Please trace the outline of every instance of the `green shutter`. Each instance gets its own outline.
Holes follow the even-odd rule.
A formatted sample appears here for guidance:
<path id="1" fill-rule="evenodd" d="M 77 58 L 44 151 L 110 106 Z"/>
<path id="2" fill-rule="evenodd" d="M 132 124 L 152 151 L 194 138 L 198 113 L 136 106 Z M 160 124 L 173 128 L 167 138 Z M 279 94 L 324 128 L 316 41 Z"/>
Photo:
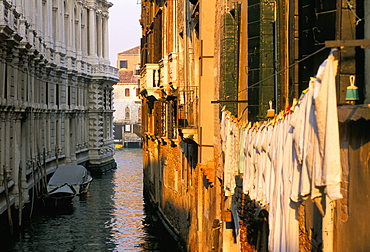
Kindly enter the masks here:
<path id="1" fill-rule="evenodd" d="M 254 1 L 250 1 L 248 5 L 248 85 L 250 86 L 274 74 L 274 19 L 274 7 L 271 2 L 265 1 L 258 0 Z M 269 100 L 274 100 L 274 78 L 268 78 L 267 80 L 248 89 L 249 118 L 252 120 L 265 117 Z"/>
<path id="2" fill-rule="evenodd" d="M 240 8 L 240 4 L 236 4 L 234 9 L 230 12 L 224 14 L 223 21 L 223 35 L 221 43 L 222 47 L 221 56 L 221 79 L 220 100 L 237 100 L 238 95 L 238 86 L 239 46 Z M 226 105 L 226 109 L 233 113 L 231 114 L 237 115 L 237 103 L 230 103 Z"/>

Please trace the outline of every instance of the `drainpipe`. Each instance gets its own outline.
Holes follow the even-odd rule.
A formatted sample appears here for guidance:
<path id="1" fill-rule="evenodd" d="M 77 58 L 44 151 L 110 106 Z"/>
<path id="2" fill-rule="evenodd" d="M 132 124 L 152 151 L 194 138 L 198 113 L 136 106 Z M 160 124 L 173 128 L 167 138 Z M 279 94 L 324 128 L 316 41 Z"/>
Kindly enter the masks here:
<path id="1" fill-rule="evenodd" d="M 365 97 L 364 104 L 369 104 L 370 102 L 370 75 L 369 71 L 370 67 L 370 49 L 364 49 L 365 55 L 365 72 L 364 70 L 365 76 Z M 370 39 L 370 24 L 369 22 L 365 22 L 364 26 L 364 39 Z M 367 18 L 370 13 L 370 2 L 368 1 L 364 1 L 365 18 L 366 16 Z"/>
<path id="2" fill-rule="evenodd" d="M 328 196 L 325 196 L 325 215 L 322 220 L 322 228 L 323 252 L 332 252 L 334 248 L 334 219 L 335 201 L 331 201 Z"/>
<path id="3" fill-rule="evenodd" d="M 274 79 L 274 93 L 275 107 L 275 111 L 278 111 L 278 99 L 277 101 L 278 95 L 278 74 L 276 74 L 278 70 L 278 49 L 279 51 L 278 44 L 279 39 L 278 32 L 277 13 L 277 3 L 278 2 L 274 1 L 274 15 L 273 19 L 274 33 L 274 70 L 275 74 Z"/>
<path id="4" fill-rule="evenodd" d="M 5 165 L 4 164 L 3 173 L 3 183 L 5 191 L 5 196 L 7 208 L 7 213 L 9 225 L 10 234 L 13 235 L 13 224 L 11 208 L 10 195 L 10 194 L 8 186 L 8 173 L 9 175 L 11 174 L 9 166 Z"/>

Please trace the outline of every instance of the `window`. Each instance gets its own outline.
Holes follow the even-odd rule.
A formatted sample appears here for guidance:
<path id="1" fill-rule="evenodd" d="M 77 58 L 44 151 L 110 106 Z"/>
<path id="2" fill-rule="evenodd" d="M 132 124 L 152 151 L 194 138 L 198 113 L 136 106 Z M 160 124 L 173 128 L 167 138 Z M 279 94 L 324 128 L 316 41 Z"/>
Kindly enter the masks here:
<path id="1" fill-rule="evenodd" d="M 179 90 L 179 98 L 177 106 L 177 111 L 178 127 L 181 128 L 196 128 L 198 122 L 197 118 L 198 104 L 198 87 L 194 86 L 190 86 L 186 89 Z"/>
<path id="2" fill-rule="evenodd" d="M 68 100 L 67 98 L 68 102 L 68 106 L 72 106 L 71 105 L 72 96 L 71 98 L 72 95 L 71 86 L 68 86 L 67 91 L 68 89 L 68 98 L 67 96 Z"/>
<path id="3" fill-rule="evenodd" d="M 59 106 L 60 104 L 60 100 L 59 87 L 59 83 L 56 83 L 55 88 L 55 105 Z"/>
<path id="4" fill-rule="evenodd" d="M 139 88 L 136 88 L 136 96 L 139 96 Z"/>
<path id="5" fill-rule="evenodd" d="M 125 125 L 125 132 L 131 132 L 131 125 Z"/>
<path id="6" fill-rule="evenodd" d="M 125 96 L 128 97 L 130 96 L 130 89 L 129 88 L 125 88 Z"/>
<path id="7" fill-rule="evenodd" d="M 230 12 L 224 14 L 223 19 L 223 36 L 221 40 L 222 46 L 221 56 L 220 61 L 221 70 L 220 89 L 220 93 L 222 97 L 229 97 L 230 100 L 238 100 L 238 74 L 234 74 L 238 72 L 239 65 L 238 56 L 238 50 L 236 46 L 239 44 L 240 14 L 240 6 L 236 4 L 235 13 L 231 14 Z M 230 103 L 225 105 L 227 110 L 233 113 L 233 115 L 237 115 L 238 109 L 237 103 Z"/>
<path id="8" fill-rule="evenodd" d="M 125 120 L 129 120 L 130 118 L 130 109 L 131 108 L 127 107 L 125 109 Z"/>
<path id="9" fill-rule="evenodd" d="M 49 105 L 49 84 L 47 81 L 45 84 L 45 104 L 48 105 Z"/>
<path id="10" fill-rule="evenodd" d="M 120 68 L 126 68 L 127 70 L 128 66 L 127 60 L 120 60 Z"/>

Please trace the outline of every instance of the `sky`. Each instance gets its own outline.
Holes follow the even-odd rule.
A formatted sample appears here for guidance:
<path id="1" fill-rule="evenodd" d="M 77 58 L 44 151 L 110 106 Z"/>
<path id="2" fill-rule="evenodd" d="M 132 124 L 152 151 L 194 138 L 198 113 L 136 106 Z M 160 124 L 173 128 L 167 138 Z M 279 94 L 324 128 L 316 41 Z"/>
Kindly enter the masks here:
<path id="1" fill-rule="evenodd" d="M 110 64 L 116 68 L 117 53 L 130 49 L 136 46 L 140 45 L 141 32 L 141 28 L 139 22 L 141 9 L 140 0 L 109 0 L 113 5 L 109 10 L 109 52 Z"/>

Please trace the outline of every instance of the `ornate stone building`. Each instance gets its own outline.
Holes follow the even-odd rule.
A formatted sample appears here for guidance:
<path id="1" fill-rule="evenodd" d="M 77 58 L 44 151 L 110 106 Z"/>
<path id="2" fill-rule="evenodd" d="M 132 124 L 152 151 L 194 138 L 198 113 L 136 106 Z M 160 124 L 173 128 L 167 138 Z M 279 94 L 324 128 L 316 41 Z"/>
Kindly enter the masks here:
<path id="1" fill-rule="evenodd" d="M 0 65 L 0 214 L 18 208 L 20 213 L 25 204 L 30 202 L 42 193 L 48 175 L 54 172 L 55 168 L 61 164 L 84 164 L 91 170 L 105 170 L 115 167 L 112 116 L 112 85 L 118 82 L 118 70 L 109 65 L 108 52 L 108 10 L 112 5 L 109 1 L 103 0 L 37 0 L 33 1 L 23 0 L 5 0 L 0 2 L 0 42 L 1 46 Z"/>

